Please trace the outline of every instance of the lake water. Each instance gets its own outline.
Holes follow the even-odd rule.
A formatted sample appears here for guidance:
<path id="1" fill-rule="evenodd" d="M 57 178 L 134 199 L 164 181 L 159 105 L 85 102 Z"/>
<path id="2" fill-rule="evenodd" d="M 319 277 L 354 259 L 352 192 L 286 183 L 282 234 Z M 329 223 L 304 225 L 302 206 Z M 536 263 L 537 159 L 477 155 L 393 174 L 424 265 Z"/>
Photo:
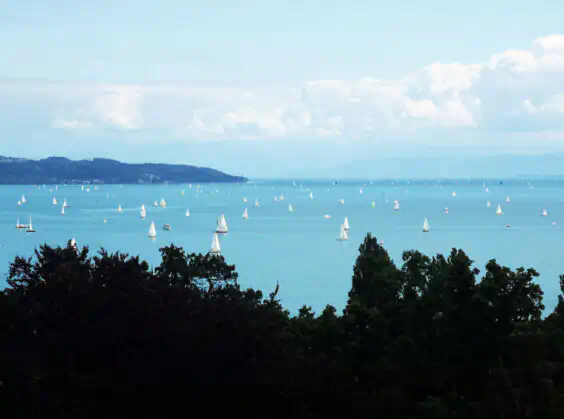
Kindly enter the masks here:
<path id="1" fill-rule="evenodd" d="M 281 303 L 294 313 L 305 303 L 319 312 L 327 303 L 343 309 L 351 282 L 352 268 L 361 242 L 367 232 L 373 233 L 384 245 L 398 265 L 404 250 L 417 249 L 428 255 L 447 253 L 454 247 L 465 250 L 481 271 L 489 259 L 496 258 L 499 263 L 512 267 L 534 267 L 542 274 L 538 279 L 545 293 L 546 315 L 555 307 L 559 290 L 559 274 L 564 273 L 564 182 L 558 181 L 528 181 L 488 182 L 490 193 L 485 192 L 481 181 L 422 182 L 392 181 L 348 181 L 334 185 L 329 181 L 290 181 L 258 181 L 245 184 L 203 184 L 200 193 L 186 185 L 100 185 L 97 190 L 82 191 L 80 186 L 60 186 L 57 191 L 29 186 L 0 186 L 0 270 L 3 274 L 0 285 L 4 286 L 9 263 L 17 255 L 30 256 L 39 244 L 64 245 L 72 236 L 81 245 L 138 255 L 156 265 L 159 261 L 159 248 L 171 242 L 193 252 L 208 252 L 218 216 L 225 213 L 230 233 L 221 238 L 222 251 L 228 262 L 236 265 L 242 286 L 262 289 L 267 296 L 279 282 Z M 337 242 L 339 227 L 346 215 L 350 223 L 349 242 Z M 32 215 L 36 234 L 28 234 L 15 228 L 17 216 L 25 224 Z M 147 238 L 150 221 L 155 221 L 158 236 L 155 241 Z M 167 208 L 154 208 L 152 203 L 163 196 L 167 202 Z M 431 233 L 423 234 L 422 226 L 425 216 L 430 221 Z M 139 217 L 140 204 L 145 204 L 148 214 L 146 221 Z M 66 196 L 70 207 L 61 215 L 61 204 Z M 401 211 L 392 211 L 393 199 L 400 201 Z M 273 202 L 274 196 L 284 194 L 285 200 L 277 204 Z M 498 202 L 502 207 L 504 216 L 496 216 L 495 212 Z M 245 206 L 249 211 L 249 220 L 243 220 L 241 216 Z M 16 205 L 23 193 L 28 202 L 21 206 Z M 172 224 L 172 231 L 161 230 L 164 223 Z M 547 208 L 548 217 L 541 217 L 542 208 Z M 60 201 L 58 206 L 52 204 L 53 195 Z M 295 212 L 288 212 L 288 203 L 293 205 Z M 486 200 L 491 200 L 492 208 L 486 208 Z M 124 212 L 116 212 L 120 203 Z M 257 198 L 261 207 L 253 206 Z M 184 216 L 188 207 L 191 217 Z M 342 196 L 346 204 L 338 203 Z M 326 213 L 333 217 L 324 219 Z"/>

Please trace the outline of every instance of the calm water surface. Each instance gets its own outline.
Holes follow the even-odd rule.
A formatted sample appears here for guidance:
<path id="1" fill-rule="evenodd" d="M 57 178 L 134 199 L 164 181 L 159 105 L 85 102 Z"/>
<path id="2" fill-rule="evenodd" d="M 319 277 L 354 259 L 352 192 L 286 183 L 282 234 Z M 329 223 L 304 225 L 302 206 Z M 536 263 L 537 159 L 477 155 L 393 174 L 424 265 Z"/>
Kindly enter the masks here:
<path id="1" fill-rule="evenodd" d="M 245 184 L 203 184 L 199 193 L 186 185 L 123 185 L 103 185 L 86 193 L 78 186 L 60 186 L 55 192 L 30 186 L 0 186 L 0 270 L 3 274 L 0 284 L 3 288 L 9 262 L 17 255 L 30 256 L 39 244 L 64 245 L 72 236 L 81 245 L 138 255 L 156 265 L 159 261 L 159 248 L 171 242 L 194 252 L 208 252 L 218 216 L 224 212 L 231 231 L 221 239 L 222 251 L 228 262 L 236 265 L 242 286 L 262 289 L 266 296 L 279 282 L 281 302 L 293 312 L 306 303 L 319 312 L 327 303 L 343 309 L 350 286 L 352 269 L 361 242 L 367 232 L 373 233 L 384 245 L 398 265 L 404 250 L 417 249 L 429 255 L 449 252 L 452 247 L 464 249 L 481 271 L 489 259 L 496 258 L 499 263 L 512 267 L 534 267 L 542 274 L 538 279 L 545 293 L 547 313 L 555 306 L 559 289 L 558 275 L 564 272 L 564 181 L 534 181 L 488 182 L 489 193 L 484 191 L 482 181 L 422 182 L 382 182 L 354 181 L 339 183 L 303 180 L 293 185 L 293 181 L 258 181 Z M 14 228 L 18 215 L 23 224 L 31 215 L 36 234 L 27 234 Z M 349 242 L 338 242 L 339 227 L 346 215 L 350 220 Z M 147 238 L 150 221 L 155 221 L 158 236 L 155 241 Z M 167 201 L 167 208 L 153 208 L 153 202 L 162 198 Z M 146 221 L 139 217 L 140 204 L 145 204 L 148 214 Z M 432 232 L 422 234 L 422 224 L 427 216 Z M 70 208 L 61 216 L 61 204 L 66 196 Z M 401 211 L 392 211 L 393 199 L 400 201 Z M 250 218 L 244 221 L 240 216 L 247 206 Z M 504 216 L 495 216 L 498 202 L 502 207 Z M 21 206 L 16 205 L 23 193 L 28 202 Z M 277 204 L 272 199 L 282 194 L 286 200 Z M 164 222 L 172 225 L 172 231 L 162 231 Z M 547 208 L 548 217 L 540 217 L 542 208 Z M 295 212 L 288 212 L 288 203 L 293 205 Z M 52 205 L 53 196 L 57 197 L 59 205 Z M 491 200 L 492 208 L 486 208 L 486 200 Z M 189 207 L 192 216 L 184 216 Z M 261 207 L 253 206 L 257 198 Z M 118 203 L 124 211 L 118 214 Z M 343 197 L 345 205 L 337 202 Z"/>

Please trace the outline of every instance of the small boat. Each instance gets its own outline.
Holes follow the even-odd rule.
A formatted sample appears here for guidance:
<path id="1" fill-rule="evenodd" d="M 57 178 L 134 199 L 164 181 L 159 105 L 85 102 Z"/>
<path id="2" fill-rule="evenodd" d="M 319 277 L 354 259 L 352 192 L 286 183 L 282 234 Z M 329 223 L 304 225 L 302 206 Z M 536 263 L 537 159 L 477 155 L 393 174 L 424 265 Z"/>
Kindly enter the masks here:
<path id="1" fill-rule="evenodd" d="M 256 208 L 260 207 L 260 205 L 258 199 L 256 199 L 255 202 L 255 207 L 258 207 Z"/>
<path id="2" fill-rule="evenodd" d="M 278 202 L 278 196 L 274 196 L 273 202 L 277 204 Z"/>
<path id="3" fill-rule="evenodd" d="M 140 217 L 144 219 L 145 219 L 147 215 L 145 206 L 143 203 L 140 210 Z"/>
<path id="4" fill-rule="evenodd" d="M 75 237 L 74 239 L 73 237 L 70 241 L 70 246 L 75 249 L 77 249 L 77 245 Z"/>
<path id="5" fill-rule="evenodd" d="M 340 204 L 343 205 L 344 205 L 345 201 L 344 202 L 344 198 L 341 198 L 339 201 Z"/>
<path id="6" fill-rule="evenodd" d="M 171 225 L 169 224 L 164 224 L 163 226 L 163 230 L 170 231 L 172 230 Z"/>
<path id="7" fill-rule="evenodd" d="M 104 219 L 103 222 L 106 223 L 107 223 L 107 219 Z"/>
<path id="8" fill-rule="evenodd" d="M 384 245 L 384 241 L 382 240 L 380 240 L 379 243 L 379 245 L 383 246 Z"/>
<path id="9" fill-rule="evenodd" d="M 243 219 L 248 219 L 249 217 L 247 208 L 245 208 L 242 216 Z"/>
<path id="10" fill-rule="evenodd" d="M 228 228 L 224 214 L 222 214 L 218 220 L 217 223 L 216 233 L 221 233 L 223 234 L 228 233 Z"/>
<path id="11" fill-rule="evenodd" d="M 247 203 L 248 201 L 246 197 L 243 198 L 243 203 Z"/>
<path id="12" fill-rule="evenodd" d="M 423 228 L 423 232 L 428 232 L 430 231 L 429 224 L 427 218 L 424 219 Z"/>
<path id="13" fill-rule="evenodd" d="M 190 211 L 191 210 L 187 209 L 185 215 L 187 216 L 185 217 L 190 217 Z"/>
<path id="14" fill-rule="evenodd" d="M 330 219 L 331 217 L 331 215 L 327 214 L 325 214 L 324 217 L 326 219 Z"/>
<path id="15" fill-rule="evenodd" d="M 29 225 L 27 227 L 26 232 L 29 233 L 35 233 L 36 231 L 37 230 L 33 229 L 32 222 L 32 220 L 30 216 Z"/>
<path id="16" fill-rule="evenodd" d="M 500 205 L 498 204 L 496 212 L 496 215 L 502 215 L 503 213 Z"/>
<path id="17" fill-rule="evenodd" d="M 510 203 L 511 201 L 509 196 L 507 196 L 506 199 L 506 203 Z"/>
<path id="18" fill-rule="evenodd" d="M 148 233 L 148 237 L 152 238 L 156 238 L 157 235 L 155 226 L 154 222 L 151 222 L 150 228 Z"/>
<path id="19" fill-rule="evenodd" d="M 449 211 L 448 207 L 445 207 L 444 212 L 446 214 L 450 213 L 449 212 Z"/>
<path id="20" fill-rule="evenodd" d="M 453 197 L 456 197 L 457 195 L 455 191 L 453 191 L 452 194 Z"/>
<path id="21" fill-rule="evenodd" d="M 65 197 L 63 204 L 63 205 L 65 208 L 70 206 L 68 204 L 67 201 L 67 200 Z"/>
<path id="22" fill-rule="evenodd" d="M 166 205 L 166 200 L 165 202 L 164 198 L 161 198 L 160 204 L 159 202 L 160 207 L 165 208 L 167 204 Z"/>
<path id="23" fill-rule="evenodd" d="M 283 200 L 285 199 L 283 194 L 282 193 L 279 197 L 280 202 L 281 201 L 285 201 Z"/>
<path id="24" fill-rule="evenodd" d="M 61 215 L 65 215 L 65 208 L 66 207 L 62 206 L 61 211 Z"/>
<path id="25" fill-rule="evenodd" d="M 218 233 L 214 233 L 212 240 L 211 247 L 209 253 L 209 254 L 214 255 L 221 255 L 221 249 L 219 241 Z"/>
<path id="26" fill-rule="evenodd" d="M 489 193 L 490 191 L 488 187 L 486 187 L 485 190 L 486 193 Z"/>
<path id="27" fill-rule="evenodd" d="M 376 208 L 376 204 L 375 201 L 371 201 L 373 202 L 371 204 L 372 208 Z"/>
<path id="28" fill-rule="evenodd" d="M 153 206 L 154 207 L 158 207 L 159 205 L 157 201 L 154 201 Z"/>
<path id="29" fill-rule="evenodd" d="M 25 195 L 22 195 L 21 200 L 22 204 L 25 204 L 27 201 Z"/>
<path id="30" fill-rule="evenodd" d="M 288 207 L 288 212 L 294 212 L 294 211 L 293 207 L 290 203 Z"/>
<path id="31" fill-rule="evenodd" d="M 309 197 L 312 201 L 313 199 L 313 194 L 314 193 L 310 192 Z"/>
<path id="32" fill-rule="evenodd" d="M 119 213 L 123 212 L 122 208 L 120 204 L 118 204 L 118 209 L 117 210 Z"/>
<path id="33" fill-rule="evenodd" d="M 19 218 L 17 218 L 16 227 L 18 229 L 26 229 L 28 226 L 24 224 L 21 224 L 19 220 Z"/>
<path id="34" fill-rule="evenodd" d="M 545 209 L 543 209 L 541 213 L 541 216 L 545 217 L 548 216 L 547 210 Z"/>
<path id="35" fill-rule="evenodd" d="M 491 202 L 488 200 L 486 204 L 486 207 L 489 208 L 491 207 Z"/>
<path id="36" fill-rule="evenodd" d="M 346 231 L 348 232 L 350 228 L 349 224 L 348 217 L 345 217 L 343 225 Z"/>
<path id="37" fill-rule="evenodd" d="M 336 239 L 339 241 L 344 241 L 348 240 L 348 234 L 344 224 L 341 224 L 340 229 L 339 237 Z"/>
<path id="38" fill-rule="evenodd" d="M 400 209 L 399 201 L 395 200 L 394 199 L 393 206 L 393 210 L 395 211 L 399 211 Z"/>
<path id="39" fill-rule="evenodd" d="M 361 187 L 359 193 L 362 194 L 363 194 L 363 190 Z"/>
<path id="40" fill-rule="evenodd" d="M 58 203 L 56 197 L 53 197 L 53 202 L 52 200 L 53 205 L 58 205 Z"/>
<path id="41" fill-rule="evenodd" d="M 18 199 L 17 205 L 20 206 L 22 205 L 22 202 L 19 200 Z"/>
<path id="42" fill-rule="evenodd" d="M 508 224 L 507 223 L 506 228 L 511 228 L 511 226 L 512 225 Z"/>

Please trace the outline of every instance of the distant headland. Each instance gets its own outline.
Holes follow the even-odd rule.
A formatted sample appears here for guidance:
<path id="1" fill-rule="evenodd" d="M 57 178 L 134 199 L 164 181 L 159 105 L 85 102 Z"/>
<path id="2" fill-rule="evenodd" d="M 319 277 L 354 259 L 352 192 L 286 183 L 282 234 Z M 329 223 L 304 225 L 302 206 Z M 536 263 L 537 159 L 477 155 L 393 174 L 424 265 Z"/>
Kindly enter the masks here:
<path id="1" fill-rule="evenodd" d="M 247 178 L 240 176 L 233 176 L 214 169 L 187 165 L 142 163 L 144 164 L 129 164 L 110 159 L 98 158 L 74 161 L 63 157 L 51 157 L 39 160 L 33 160 L 0 156 L 0 184 L 142 184 L 165 183 L 199 183 L 218 182 L 225 183 L 246 182 Z"/>

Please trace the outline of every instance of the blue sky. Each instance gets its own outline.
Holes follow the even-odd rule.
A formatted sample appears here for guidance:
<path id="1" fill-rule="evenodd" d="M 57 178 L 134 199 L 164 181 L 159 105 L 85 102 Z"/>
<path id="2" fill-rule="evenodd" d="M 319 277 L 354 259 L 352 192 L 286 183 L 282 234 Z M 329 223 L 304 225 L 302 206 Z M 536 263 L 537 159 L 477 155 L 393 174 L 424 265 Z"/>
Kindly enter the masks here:
<path id="1" fill-rule="evenodd" d="M 36 158 L 56 154 L 76 158 L 103 156 L 129 161 L 163 161 L 204 165 L 252 176 L 314 175 L 363 161 L 389 157 L 475 155 L 564 151 L 564 52 L 563 1 L 435 1 L 431 2 L 333 1 L 107 1 L 85 2 L 46 0 L 0 1 L 0 124 L 2 153 Z"/>

